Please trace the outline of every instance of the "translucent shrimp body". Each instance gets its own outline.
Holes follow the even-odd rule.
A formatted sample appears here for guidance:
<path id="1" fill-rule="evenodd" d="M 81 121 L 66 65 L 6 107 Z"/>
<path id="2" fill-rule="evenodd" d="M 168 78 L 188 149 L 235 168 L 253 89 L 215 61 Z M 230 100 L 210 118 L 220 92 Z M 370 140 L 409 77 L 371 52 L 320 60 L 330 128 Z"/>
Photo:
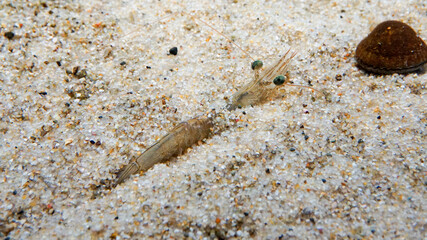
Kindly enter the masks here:
<path id="1" fill-rule="evenodd" d="M 115 184 L 116 185 L 121 183 L 131 175 L 139 172 L 147 170 L 156 164 L 171 159 L 169 158 L 182 154 L 187 149 L 196 143 L 208 137 L 213 129 L 213 121 L 211 117 L 201 116 L 203 117 L 194 118 L 179 124 L 137 158 L 122 169 L 118 175 Z"/>

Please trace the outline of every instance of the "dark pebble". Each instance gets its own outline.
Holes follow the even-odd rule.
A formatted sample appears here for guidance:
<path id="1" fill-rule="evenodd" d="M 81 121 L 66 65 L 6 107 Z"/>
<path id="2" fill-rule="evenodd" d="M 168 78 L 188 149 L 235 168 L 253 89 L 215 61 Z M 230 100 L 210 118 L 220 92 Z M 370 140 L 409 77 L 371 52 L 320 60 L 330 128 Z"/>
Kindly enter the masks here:
<path id="1" fill-rule="evenodd" d="M 321 179 L 323 183 L 326 183 L 326 179 Z"/>
<path id="2" fill-rule="evenodd" d="M 178 48 L 176 47 L 172 47 L 169 51 L 170 54 L 173 55 L 177 55 L 178 52 Z"/>
<path id="3" fill-rule="evenodd" d="M 4 36 L 10 40 L 14 38 L 13 37 L 16 35 L 12 32 L 8 32 L 4 33 Z"/>
<path id="4" fill-rule="evenodd" d="M 97 143 L 93 140 L 90 140 L 91 145 L 92 144 L 93 144 Z"/>
<path id="5" fill-rule="evenodd" d="M 77 67 L 73 67 L 72 72 L 73 75 L 76 75 L 78 72 L 80 68 L 80 66 L 75 66 Z"/>
<path id="6" fill-rule="evenodd" d="M 127 62 L 123 61 L 119 64 L 122 66 L 126 65 L 126 63 Z"/>

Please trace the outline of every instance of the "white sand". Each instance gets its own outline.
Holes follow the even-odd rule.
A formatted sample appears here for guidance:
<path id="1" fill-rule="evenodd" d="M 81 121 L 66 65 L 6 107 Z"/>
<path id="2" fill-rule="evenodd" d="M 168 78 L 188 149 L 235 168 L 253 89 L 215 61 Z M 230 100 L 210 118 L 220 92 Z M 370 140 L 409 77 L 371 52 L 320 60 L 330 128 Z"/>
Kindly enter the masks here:
<path id="1" fill-rule="evenodd" d="M 0 103 L 0 135 L 1 181 L 0 236 L 12 239 L 31 239 L 146 238 L 243 238 L 272 239 L 354 238 L 375 239 L 382 238 L 421 239 L 426 237 L 426 124 L 426 74 L 370 76 L 355 67 L 354 52 L 357 45 L 375 25 L 385 20 L 394 19 L 408 23 L 427 41 L 427 7 L 425 1 L 291 1 L 219 1 L 169 2 L 103 1 L 58 3 L 48 1 L 44 4 L 10 0 L 1 2 Z M 271 66 L 289 47 L 298 51 L 298 56 L 291 62 L 290 71 L 293 83 L 329 92 L 327 100 L 318 94 L 298 87 L 284 87 L 280 95 L 264 105 L 237 110 L 229 115 L 239 120 L 234 126 L 166 164 L 159 164 L 142 175 L 136 175 L 115 189 L 93 191 L 105 179 L 114 179 L 114 172 L 152 144 L 179 122 L 201 114 L 212 108 L 220 109 L 238 88 L 252 79 L 251 59 L 205 25 L 196 23 L 190 18 L 192 13 L 233 39 L 253 56 Z M 89 74 L 81 78 L 65 73 L 78 65 Z M 177 56 L 166 55 L 173 46 L 180 48 Z M 11 30 L 17 35 L 10 41 L 2 35 Z"/>

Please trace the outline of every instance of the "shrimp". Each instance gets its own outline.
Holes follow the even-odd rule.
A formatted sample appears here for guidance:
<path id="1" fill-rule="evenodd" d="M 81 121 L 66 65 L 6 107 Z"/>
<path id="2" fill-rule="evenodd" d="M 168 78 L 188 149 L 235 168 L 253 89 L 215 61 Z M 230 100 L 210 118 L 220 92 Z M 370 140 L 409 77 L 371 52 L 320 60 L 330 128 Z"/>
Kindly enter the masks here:
<path id="1" fill-rule="evenodd" d="M 121 183 L 131 175 L 141 171 L 146 171 L 154 165 L 167 160 L 174 156 L 180 155 L 187 149 L 196 143 L 206 138 L 208 138 L 212 131 L 214 126 L 212 117 L 204 116 L 194 118 L 179 124 L 163 137 L 133 161 L 120 170 L 115 183 L 116 186 Z"/>
<path id="2" fill-rule="evenodd" d="M 174 156 L 180 155 L 188 148 L 194 144 L 210 136 L 216 124 L 213 119 L 219 114 L 214 113 L 210 116 L 203 116 L 191 119 L 178 125 L 133 161 L 120 170 L 115 183 L 116 186 L 126 180 L 129 176 L 138 172 L 147 170 L 157 163 L 163 162 Z M 260 77 L 258 72 L 263 63 L 258 60 L 253 62 L 252 67 L 255 71 L 255 76 L 254 80 L 245 86 L 233 96 L 232 103 L 225 107 L 230 111 L 234 111 L 237 107 L 243 107 L 249 105 L 255 105 L 261 103 L 267 99 L 267 98 L 276 87 L 285 83 L 285 77 L 280 74 L 285 74 L 289 61 L 295 56 L 295 52 L 288 58 L 289 51 L 279 60 L 279 62 L 268 70 Z"/>
<path id="3" fill-rule="evenodd" d="M 147 170 L 157 163 L 163 162 L 168 160 L 172 157 L 182 154 L 185 150 L 198 142 L 209 137 L 214 134 L 214 129 L 221 129 L 220 124 L 214 120 L 217 116 L 221 116 L 223 114 L 213 111 L 213 113 L 192 119 L 181 123 L 174 128 L 167 134 L 138 157 L 120 170 L 114 185 L 115 186 L 125 181 L 130 175 Z M 253 60 L 252 68 L 255 72 L 253 80 L 232 96 L 232 101 L 224 108 L 229 111 L 250 105 L 253 106 L 265 102 L 268 98 L 278 86 L 285 85 L 304 87 L 317 91 L 309 87 L 289 84 L 284 82 L 288 81 L 287 69 L 291 60 L 297 54 L 289 49 L 274 66 L 265 71 L 260 76 L 260 72 L 263 64 L 260 60 L 255 60 L 241 48 L 227 37 L 202 20 L 194 18 L 204 23 L 215 31 L 219 33 L 244 52 Z"/>

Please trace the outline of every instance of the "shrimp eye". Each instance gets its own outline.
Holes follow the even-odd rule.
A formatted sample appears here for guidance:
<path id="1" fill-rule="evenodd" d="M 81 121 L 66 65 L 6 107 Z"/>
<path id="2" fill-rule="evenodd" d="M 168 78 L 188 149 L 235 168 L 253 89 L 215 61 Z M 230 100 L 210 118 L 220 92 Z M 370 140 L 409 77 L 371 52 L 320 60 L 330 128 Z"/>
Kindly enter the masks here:
<path id="1" fill-rule="evenodd" d="M 262 68 L 263 64 L 264 63 L 260 60 L 255 60 L 257 61 L 252 62 L 251 68 L 253 69 L 251 70 L 258 70 L 258 69 Z"/>
<path id="2" fill-rule="evenodd" d="M 276 77 L 275 78 L 273 81 L 274 84 L 278 86 L 283 84 L 285 81 L 285 77 L 282 75 L 280 75 Z"/>

